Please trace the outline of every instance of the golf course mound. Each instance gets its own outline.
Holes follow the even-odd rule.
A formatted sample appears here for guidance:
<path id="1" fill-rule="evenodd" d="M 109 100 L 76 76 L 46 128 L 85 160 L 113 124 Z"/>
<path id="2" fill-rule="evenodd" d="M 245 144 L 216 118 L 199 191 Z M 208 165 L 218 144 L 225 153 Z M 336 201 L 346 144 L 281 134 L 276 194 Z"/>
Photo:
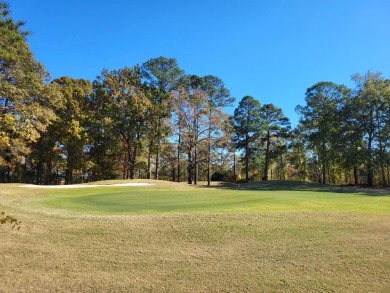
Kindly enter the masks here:
<path id="1" fill-rule="evenodd" d="M 15 193 L 27 195 L 21 198 L 20 204 L 26 208 L 37 209 L 53 213 L 108 215 L 137 215 L 180 214 L 223 213 L 244 213 L 286 211 L 305 211 L 309 210 L 324 211 L 351 211 L 370 212 L 374 209 L 377 213 L 387 213 L 388 193 L 381 189 L 374 190 L 351 188 L 337 186 L 288 181 L 253 182 L 245 184 L 235 184 L 219 182 L 212 182 L 212 186 L 208 187 L 206 182 L 200 182 L 198 186 L 189 185 L 185 183 L 151 180 L 114 180 L 84 184 L 49 186 L 19 185 Z M 383 200 L 384 204 L 380 204 Z"/>

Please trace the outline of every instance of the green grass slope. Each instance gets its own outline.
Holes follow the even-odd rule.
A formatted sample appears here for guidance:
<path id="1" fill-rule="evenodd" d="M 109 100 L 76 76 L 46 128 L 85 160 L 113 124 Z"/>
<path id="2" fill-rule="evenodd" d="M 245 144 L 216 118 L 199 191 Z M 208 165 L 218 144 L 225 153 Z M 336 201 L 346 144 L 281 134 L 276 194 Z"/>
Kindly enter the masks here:
<path id="1" fill-rule="evenodd" d="M 103 187 L 68 189 L 23 188 L 16 184 L 0 184 L 0 210 L 22 222 L 19 230 L 13 229 L 10 224 L 0 225 L 0 258 L 2 266 L 0 277 L 0 292 L 355 292 L 390 292 L 389 274 L 390 270 L 390 200 L 387 189 L 362 189 L 291 182 L 254 183 L 240 186 L 219 184 L 211 188 L 164 182 L 154 182 L 154 187 Z"/>
<path id="2" fill-rule="evenodd" d="M 390 213 L 390 198 L 385 190 L 376 189 L 359 189 L 347 187 L 326 186 L 314 184 L 306 184 L 298 182 L 277 182 L 255 183 L 237 185 L 227 184 L 219 184 L 212 187 L 195 187 L 174 183 L 154 181 L 154 186 L 103 187 L 72 189 L 57 189 L 45 190 L 45 197 L 28 202 L 25 205 L 52 211 L 61 210 L 69 213 L 94 214 L 130 214 L 217 213 L 259 212 L 280 211 L 351 211 L 373 213 Z"/>

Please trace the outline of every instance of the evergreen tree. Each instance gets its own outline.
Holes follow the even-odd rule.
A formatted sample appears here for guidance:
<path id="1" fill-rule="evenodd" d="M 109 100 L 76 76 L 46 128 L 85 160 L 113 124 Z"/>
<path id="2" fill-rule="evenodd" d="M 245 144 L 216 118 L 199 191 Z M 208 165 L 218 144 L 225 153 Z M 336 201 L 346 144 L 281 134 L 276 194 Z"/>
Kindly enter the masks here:
<path id="1" fill-rule="evenodd" d="M 235 133 L 234 139 L 235 143 L 237 149 L 243 149 L 245 158 L 245 182 L 249 182 L 249 163 L 250 159 L 257 150 L 257 146 L 259 137 L 263 126 L 261 116 L 261 106 L 259 101 L 250 96 L 245 96 L 239 103 L 238 107 L 234 110 L 233 125 Z"/>
<path id="2" fill-rule="evenodd" d="M 172 58 L 159 57 L 157 58 L 153 58 L 144 63 L 141 68 L 141 75 L 149 87 L 148 96 L 153 105 L 150 112 L 150 117 L 148 120 L 148 132 L 147 134 L 149 138 L 148 155 L 148 178 L 150 178 L 151 170 L 151 158 L 152 154 L 155 154 L 155 179 L 159 179 L 159 169 L 160 153 L 164 144 L 162 143 L 171 133 L 170 119 L 172 106 L 171 96 L 170 92 L 177 87 L 178 82 L 184 73 L 178 66 L 176 59 Z"/>
<path id="3" fill-rule="evenodd" d="M 268 180 L 268 173 L 270 158 L 270 153 L 272 145 L 276 145 L 278 140 L 289 130 L 290 126 L 289 119 L 285 117 L 281 109 L 277 107 L 272 104 L 266 104 L 261 107 L 260 113 L 264 126 L 263 130 L 265 134 L 264 140 L 266 145 L 265 150 L 265 156 L 264 171 L 263 180 Z"/>

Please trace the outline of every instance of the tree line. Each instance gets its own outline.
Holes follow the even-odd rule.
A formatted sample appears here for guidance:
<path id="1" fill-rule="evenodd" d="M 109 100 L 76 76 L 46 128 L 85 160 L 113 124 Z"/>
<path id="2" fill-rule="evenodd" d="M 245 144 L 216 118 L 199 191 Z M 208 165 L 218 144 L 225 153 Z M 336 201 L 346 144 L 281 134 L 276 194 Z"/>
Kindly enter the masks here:
<path id="1" fill-rule="evenodd" d="M 75 183 L 118 178 L 138 178 L 159 179 L 196 184 L 200 181 L 224 180 L 232 182 L 275 179 L 282 180 L 302 180 L 340 184 L 389 185 L 390 179 L 390 82 L 379 73 L 353 74 L 354 89 L 331 82 L 320 82 L 307 89 L 305 96 L 306 104 L 297 106 L 296 110 L 300 116 L 299 125 L 292 130 L 289 120 L 280 108 L 272 104 L 262 104 L 252 96 L 243 97 L 232 115 L 226 114 L 226 108 L 233 105 L 234 99 L 220 78 L 212 75 L 200 76 L 185 73 L 174 58 L 159 57 L 150 59 L 142 64 L 110 71 L 105 68 L 94 81 L 64 77 L 51 80 L 43 65 L 35 60 L 26 40 L 27 32 L 23 30 L 24 22 L 16 22 L 10 17 L 7 4 L 0 1 L 0 182 L 27 182 L 41 184 Z"/>

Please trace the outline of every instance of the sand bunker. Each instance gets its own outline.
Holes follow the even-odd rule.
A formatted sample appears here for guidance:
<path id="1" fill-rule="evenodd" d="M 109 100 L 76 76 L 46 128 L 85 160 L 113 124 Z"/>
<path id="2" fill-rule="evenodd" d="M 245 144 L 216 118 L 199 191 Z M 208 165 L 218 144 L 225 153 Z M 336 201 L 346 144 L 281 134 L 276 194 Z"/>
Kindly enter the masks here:
<path id="1" fill-rule="evenodd" d="M 28 188 L 49 188 L 62 189 L 83 188 L 105 187 L 122 186 L 151 186 L 155 184 L 149 183 L 137 183 L 133 182 L 135 183 L 129 183 L 109 184 L 88 184 L 82 185 L 78 184 L 74 185 L 34 185 L 30 184 L 26 185 L 22 185 L 19 187 Z"/>

